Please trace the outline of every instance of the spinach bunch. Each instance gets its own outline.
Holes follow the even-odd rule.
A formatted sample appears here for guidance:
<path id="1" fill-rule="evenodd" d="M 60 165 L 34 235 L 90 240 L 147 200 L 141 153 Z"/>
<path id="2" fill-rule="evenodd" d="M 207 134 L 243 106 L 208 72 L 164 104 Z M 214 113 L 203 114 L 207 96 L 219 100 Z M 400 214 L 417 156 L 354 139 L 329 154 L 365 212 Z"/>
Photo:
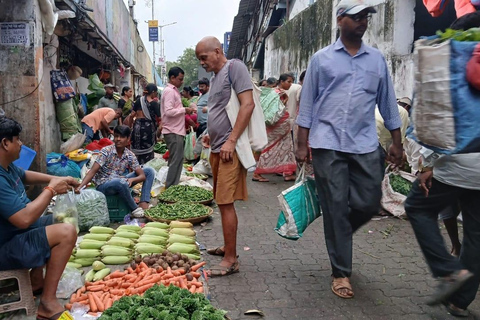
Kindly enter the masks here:
<path id="1" fill-rule="evenodd" d="M 392 173 L 389 177 L 390 181 L 390 184 L 394 192 L 396 192 L 406 196 L 408 196 L 409 193 L 412 187 L 412 183 L 399 175 L 393 174 Z"/>

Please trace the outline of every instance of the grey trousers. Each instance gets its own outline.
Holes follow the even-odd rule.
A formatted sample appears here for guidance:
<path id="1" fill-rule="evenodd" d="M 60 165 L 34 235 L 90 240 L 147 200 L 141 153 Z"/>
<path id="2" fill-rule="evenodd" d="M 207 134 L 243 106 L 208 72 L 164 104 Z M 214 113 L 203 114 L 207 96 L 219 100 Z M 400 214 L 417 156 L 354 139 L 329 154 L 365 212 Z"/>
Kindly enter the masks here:
<path id="1" fill-rule="evenodd" d="M 366 154 L 353 154 L 323 149 L 312 149 L 313 164 L 319 199 L 323 214 L 325 239 L 334 277 L 350 277 L 352 270 L 352 235 L 360 227 L 371 219 L 373 215 L 379 212 L 382 192 L 381 185 L 384 175 L 384 167 L 385 155 L 383 150 L 379 147 L 376 151 Z"/>
<path id="2" fill-rule="evenodd" d="M 179 183 L 183 166 L 184 156 L 184 136 L 179 135 L 175 134 L 165 134 L 164 136 L 166 144 L 169 151 L 169 155 L 168 164 L 169 168 L 166 181 L 166 188 Z"/>

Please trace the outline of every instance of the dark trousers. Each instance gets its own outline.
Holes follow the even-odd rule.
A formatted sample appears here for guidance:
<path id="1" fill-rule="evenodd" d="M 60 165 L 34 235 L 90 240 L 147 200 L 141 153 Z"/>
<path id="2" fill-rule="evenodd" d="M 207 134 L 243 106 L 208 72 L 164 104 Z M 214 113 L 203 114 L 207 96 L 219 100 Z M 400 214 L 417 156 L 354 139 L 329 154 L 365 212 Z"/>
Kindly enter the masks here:
<path id="1" fill-rule="evenodd" d="M 179 135 L 171 133 L 173 134 L 165 134 L 164 136 L 169 152 L 168 164 L 169 168 L 166 181 L 166 189 L 173 185 L 177 185 L 179 183 L 183 167 L 184 155 L 184 136 Z"/>
<path id="2" fill-rule="evenodd" d="M 203 132 L 207 129 L 207 123 L 200 123 L 199 126 L 196 131 L 196 134 L 197 140 Z"/>
<path id="3" fill-rule="evenodd" d="M 441 277 L 449 275 L 454 272 L 466 268 L 476 275 L 458 292 L 448 300 L 459 308 L 466 309 L 474 299 L 480 283 L 480 190 L 470 190 L 448 185 L 433 179 L 428 198 L 424 196 L 418 181 L 415 182 L 405 204 L 406 212 L 411 223 L 422 251 L 434 277 Z M 462 211 L 464 236 L 461 255 L 459 261 L 448 252 L 438 225 L 438 214 L 447 207 L 456 205 L 459 201 Z"/>
<path id="4" fill-rule="evenodd" d="M 384 174 L 384 153 L 379 147 L 376 151 L 366 154 L 354 154 L 322 149 L 312 149 L 313 164 L 316 183 L 323 214 L 325 239 L 334 277 L 350 277 L 352 270 L 352 235 L 360 227 L 371 219 L 373 215 L 379 213 L 381 194 L 381 184 Z"/>

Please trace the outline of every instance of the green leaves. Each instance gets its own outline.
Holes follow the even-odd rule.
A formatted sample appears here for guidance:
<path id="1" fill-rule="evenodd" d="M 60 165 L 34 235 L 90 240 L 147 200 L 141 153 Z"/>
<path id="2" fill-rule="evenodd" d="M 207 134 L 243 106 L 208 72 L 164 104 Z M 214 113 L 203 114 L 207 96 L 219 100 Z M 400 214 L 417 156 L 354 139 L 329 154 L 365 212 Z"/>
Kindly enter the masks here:
<path id="1" fill-rule="evenodd" d="M 180 185 L 176 185 L 170 187 L 159 195 L 158 198 L 159 200 L 167 202 L 177 202 L 181 201 L 192 202 L 198 202 L 205 201 L 213 199 L 213 192 L 207 190 L 200 187 L 192 186 Z"/>
<path id="2" fill-rule="evenodd" d="M 208 214 L 210 210 L 206 206 L 199 204 L 194 204 L 182 202 L 180 202 L 173 204 L 164 204 L 160 203 L 156 206 L 145 211 L 145 215 L 157 219 L 174 220 L 191 218 L 204 216 Z"/>
<path id="3" fill-rule="evenodd" d="M 442 40 L 446 40 L 451 39 L 458 41 L 468 41 L 479 42 L 480 40 L 480 28 L 472 28 L 466 31 L 460 30 L 445 29 L 447 30 L 445 32 L 437 31 L 437 33 L 436 33 Z"/>

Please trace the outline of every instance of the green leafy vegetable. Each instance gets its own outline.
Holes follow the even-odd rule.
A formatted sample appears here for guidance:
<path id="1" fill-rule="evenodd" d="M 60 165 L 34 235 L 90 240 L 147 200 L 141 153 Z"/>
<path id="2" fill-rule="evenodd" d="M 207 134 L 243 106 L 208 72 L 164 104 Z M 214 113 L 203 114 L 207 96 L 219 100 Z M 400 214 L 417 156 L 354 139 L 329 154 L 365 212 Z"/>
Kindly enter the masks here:
<path id="1" fill-rule="evenodd" d="M 175 286 L 168 287 L 156 285 L 146 291 L 143 297 L 137 296 L 123 297 L 114 303 L 111 308 L 107 309 L 98 320 L 145 320 L 149 319 L 194 320 L 223 320 L 226 313 L 225 311 L 214 308 L 203 294 L 191 294 L 188 290 L 179 288 Z"/>
<path id="2" fill-rule="evenodd" d="M 406 196 L 408 196 L 409 193 L 412 187 L 412 183 L 399 175 L 393 174 L 392 173 L 389 177 L 390 181 L 390 184 L 394 192 L 396 192 Z"/>
<path id="3" fill-rule="evenodd" d="M 174 204 L 162 204 L 160 203 L 156 206 L 145 211 L 145 215 L 152 218 L 158 219 L 173 220 L 193 218 L 207 215 L 209 212 L 209 208 L 203 205 L 199 204 L 187 203 L 183 202 L 179 202 Z"/>
<path id="4" fill-rule="evenodd" d="M 156 143 L 154 146 L 154 152 L 157 153 L 161 154 L 165 154 L 167 150 L 167 145 L 164 143 Z"/>
<path id="5" fill-rule="evenodd" d="M 213 199 L 213 192 L 207 190 L 200 187 L 192 186 L 180 185 L 176 185 L 170 187 L 159 195 L 158 198 L 159 200 L 167 202 L 177 202 L 181 201 L 190 202 L 199 202 L 211 200 Z"/>
<path id="6" fill-rule="evenodd" d="M 465 31 L 461 30 L 445 29 L 447 30 L 445 32 L 437 31 L 437 35 L 442 39 L 440 40 L 445 40 L 452 39 L 458 41 L 468 41 L 479 42 L 480 40 L 480 28 L 472 28 L 470 29 Z"/>

